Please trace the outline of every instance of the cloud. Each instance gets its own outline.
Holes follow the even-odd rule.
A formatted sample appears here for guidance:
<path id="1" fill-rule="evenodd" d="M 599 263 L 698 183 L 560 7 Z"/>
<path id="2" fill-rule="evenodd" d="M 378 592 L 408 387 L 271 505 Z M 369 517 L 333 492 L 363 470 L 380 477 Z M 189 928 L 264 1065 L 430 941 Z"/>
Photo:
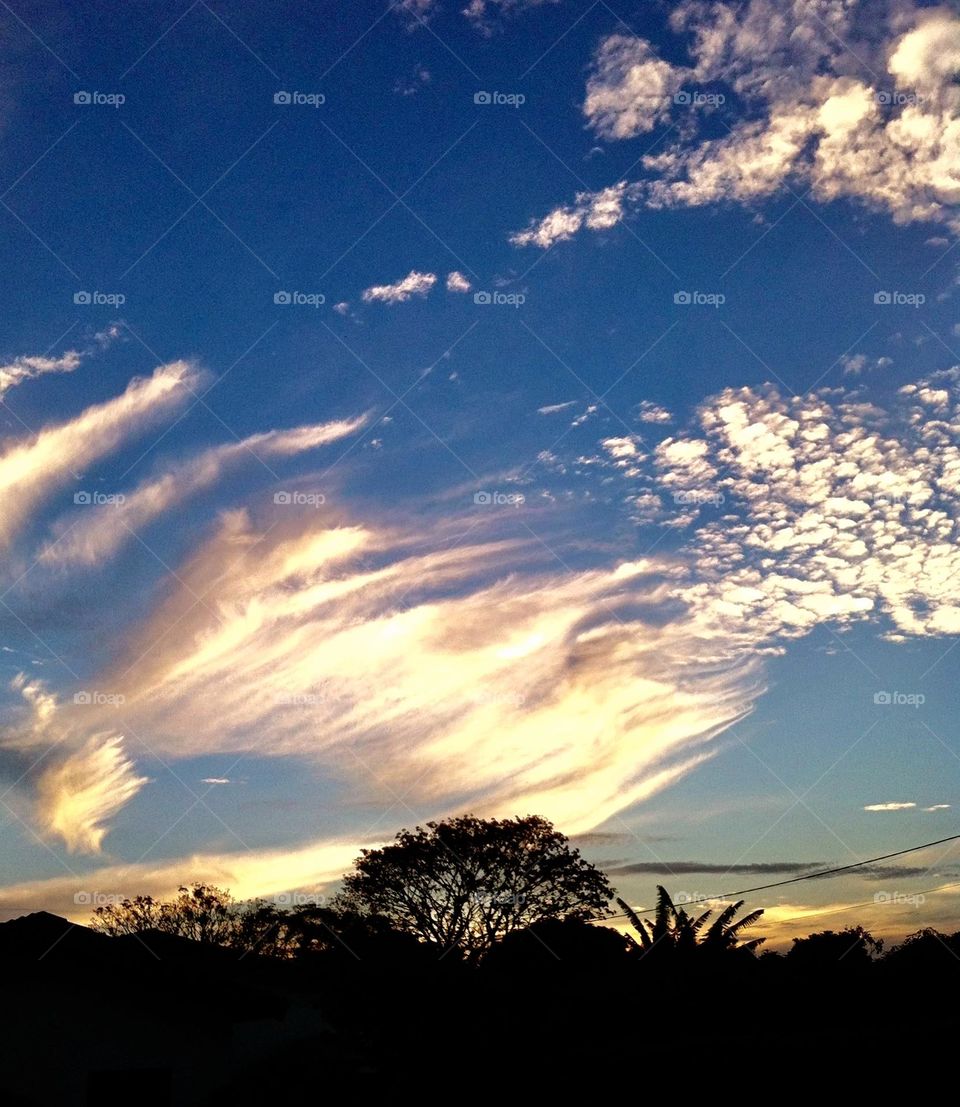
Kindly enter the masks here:
<path id="1" fill-rule="evenodd" d="M 367 416 L 358 418 L 252 435 L 242 440 L 208 449 L 159 477 L 142 483 L 117 502 L 88 507 L 55 524 L 55 538 L 42 549 L 40 558 L 45 564 L 98 566 L 114 555 L 143 528 L 189 497 L 215 484 L 227 469 L 244 461 L 289 457 L 336 441 L 353 434 L 367 423 Z"/>
<path id="2" fill-rule="evenodd" d="M 594 69 L 588 81 L 583 111 L 591 127 L 601 136 L 609 140 L 629 138 L 649 131 L 670 116 L 674 96 L 683 85 L 687 72 L 657 57 L 651 45 L 642 38 L 615 33 L 602 41 L 594 60 Z"/>
<path id="3" fill-rule="evenodd" d="M 568 401 L 544 406 L 537 409 L 537 413 L 541 415 L 548 415 L 558 413 L 567 409 L 575 405 L 577 401 Z"/>
<path id="4" fill-rule="evenodd" d="M 876 359 L 871 359 L 863 353 L 854 355 L 845 355 L 841 357 L 840 364 L 844 375 L 859 375 L 863 372 L 876 369 L 883 370 L 893 365 L 892 359 L 888 357 L 880 357 Z"/>
<path id="5" fill-rule="evenodd" d="M 517 232 L 510 236 L 511 243 L 518 246 L 534 245 L 546 249 L 558 242 L 571 238 L 583 227 L 594 230 L 609 229 L 622 219 L 624 211 L 624 204 L 630 193 L 625 181 L 596 192 L 578 192 L 572 205 L 558 207 L 541 220 L 534 220 L 526 230 Z"/>
<path id="6" fill-rule="evenodd" d="M 826 879 L 850 875 L 842 872 L 827 873 L 821 878 L 816 875 L 819 870 L 826 870 L 833 867 L 829 862 L 780 861 L 730 864 L 694 861 L 672 861 L 668 862 L 631 862 L 607 868 L 611 875 L 648 875 L 669 877 L 699 873 L 721 877 L 732 876 L 808 876 L 812 879 Z M 856 870 L 857 875 L 868 880 L 897 879 L 907 879 L 930 874 L 928 866 L 888 866 L 866 865 Z"/>
<path id="7" fill-rule="evenodd" d="M 863 810 L 869 812 L 895 812 L 917 808 L 916 802 L 883 802 L 864 806 Z"/>
<path id="8" fill-rule="evenodd" d="M 404 96 L 416 95 L 423 87 L 431 82 L 432 74 L 420 63 L 414 66 L 411 74 L 395 83 L 393 91 L 397 94 Z"/>
<path id="9" fill-rule="evenodd" d="M 437 280 L 436 274 L 411 271 L 406 277 L 396 283 L 377 286 L 373 286 L 363 291 L 362 298 L 364 302 L 376 302 L 395 303 L 404 302 L 415 296 L 424 297 L 430 292 Z"/>
<path id="10" fill-rule="evenodd" d="M 640 402 L 636 409 L 636 417 L 642 422 L 652 424 L 666 424 L 673 421 L 673 417 L 668 410 L 648 400 L 645 400 Z"/>
<path id="11" fill-rule="evenodd" d="M 5 444 L 0 453 L 0 546 L 7 546 L 29 518 L 34 509 L 58 487 L 74 481 L 74 472 L 113 452 L 128 438 L 187 402 L 202 380 L 202 373 L 189 362 L 178 361 L 158 368 L 150 378 L 133 380 L 121 396 L 90 407 L 72 421 L 46 427 L 37 434 Z"/>
<path id="12" fill-rule="evenodd" d="M 612 867 L 609 871 L 613 874 L 676 876 L 696 873 L 724 875 L 789 875 L 802 873 L 826 867 L 826 862 L 801 862 L 781 861 L 757 863 L 744 863 L 728 864 L 693 861 L 673 861 L 669 862 L 633 862 Z"/>
<path id="13" fill-rule="evenodd" d="M 43 375 L 71 373 L 78 368 L 82 361 L 97 351 L 104 349 L 120 336 L 119 324 L 110 324 L 104 330 L 93 335 L 92 340 L 94 346 L 83 350 L 70 349 L 58 357 L 45 355 L 25 355 L 17 357 L 5 364 L 0 364 L 0 402 L 9 390 L 27 381 Z"/>
<path id="14" fill-rule="evenodd" d="M 56 358 L 41 356 L 21 356 L 4 365 L 0 365 L 0 399 L 12 388 L 30 379 L 49 373 L 68 373 L 74 371 L 81 363 L 81 354 L 75 350 L 71 350 Z"/>
<path id="15" fill-rule="evenodd" d="M 500 815 L 536 809 L 571 831 L 584 830 L 670 784 L 712 755 L 711 738 L 747 712 L 759 690 L 751 660 L 726 658 L 715 637 L 701 642 L 697 623 L 681 620 L 665 625 L 640 617 L 632 608 L 655 603 L 661 587 L 654 566 L 562 573 L 528 569 L 537 547 L 495 541 L 419 554 L 425 536 L 339 525 L 306 511 L 257 529 L 243 512 L 226 514 L 216 534 L 176 574 L 168 599 L 125 642 L 119 666 L 96 677 L 94 687 L 112 689 L 122 706 L 61 703 L 47 720 L 47 736 L 101 731 L 111 726 L 149 735 L 157 755 L 175 759 L 225 751 L 305 759 L 342 779 L 353 798 L 401 794 L 420 809 L 438 813 L 466 809 Z"/>
<path id="16" fill-rule="evenodd" d="M 482 33 L 489 35 L 494 29 L 498 17 L 510 16 L 527 10 L 560 3 L 562 0 L 469 0 L 461 12 Z"/>
<path id="17" fill-rule="evenodd" d="M 448 291 L 460 293 L 467 293 L 471 290 L 472 286 L 469 280 L 460 271 L 451 271 L 446 278 L 446 287 Z"/>
<path id="18" fill-rule="evenodd" d="M 845 199 L 889 216 L 895 223 L 936 222 L 960 232 L 960 183 L 953 169 L 960 160 L 960 15 L 946 7 L 921 7 L 909 2 L 890 6 L 885 15 L 837 0 L 799 5 L 783 0 L 704 4 L 685 0 L 669 16 L 669 29 L 689 42 L 690 67 L 678 67 L 662 59 L 648 40 L 613 33 L 598 45 L 582 108 L 592 129 L 606 141 L 630 139 L 663 124 L 671 126 L 657 152 L 642 154 L 643 178 L 616 184 L 622 214 L 635 204 L 657 209 L 732 203 L 755 207 L 788 188 L 808 193 L 820 204 Z M 561 206 L 510 239 L 516 244 L 546 247 L 582 229 L 601 229 L 583 217 L 610 189 L 579 193 L 573 206 Z M 721 132 L 709 121 L 720 112 Z"/>
<path id="19" fill-rule="evenodd" d="M 350 306 L 349 302 L 345 301 L 336 303 L 333 307 L 333 310 L 339 314 L 344 315 L 348 314 Z"/>
<path id="20" fill-rule="evenodd" d="M 358 852 L 357 843 L 338 840 L 284 848 L 218 853 L 213 852 L 192 854 L 189 860 L 189 879 L 229 889 L 238 899 L 275 896 L 287 891 L 326 888 L 349 869 Z M 89 922 L 91 910 L 89 897 L 79 903 L 75 897 L 81 890 L 122 897 L 146 894 L 158 899 L 174 898 L 185 877 L 183 859 L 105 865 L 83 873 L 9 885 L 2 889 L 5 903 L 17 904 L 16 915 L 33 910 L 53 911 L 79 922 Z"/>
<path id="21" fill-rule="evenodd" d="M 44 831 L 62 839 L 70 852 L 99 852 L 109 819 L 137 794 L 148 779 L 137 774 L 132 763 L 123 752 L 121 736 L 101 734 L 92 737 L 78 750 L 43 771 L 38 780 L 36 809 L 39 824 Z"/>

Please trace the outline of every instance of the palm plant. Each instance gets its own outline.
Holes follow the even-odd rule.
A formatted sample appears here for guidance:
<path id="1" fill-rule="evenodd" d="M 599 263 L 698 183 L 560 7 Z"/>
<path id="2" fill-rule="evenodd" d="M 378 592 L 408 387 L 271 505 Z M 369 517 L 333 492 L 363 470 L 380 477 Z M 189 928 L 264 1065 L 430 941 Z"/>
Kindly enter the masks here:
<path id="1" fill-rule="evenodd" d="M 644 920 L 622 899 L 616 899 L 619 906 L 638 934 L 640 948 L 646 954 L 656 949 L 686 951 L 699 947 L 711 950 L 756 949 L 766 938 L 756 938 L 743 942 L 740 938 L 741 932 L 756 922 L 763 915 L 763 909 L 757 909 L 735 922 L 734 918 L 743 904 L 743 900 L 727 906 L 700 936 L 714 910 L 708 909 L 696 917 L 691 916 L 681 907 L 677 907 L 663 886 L 658 886 L 656 910 L 653 920 Z"/>

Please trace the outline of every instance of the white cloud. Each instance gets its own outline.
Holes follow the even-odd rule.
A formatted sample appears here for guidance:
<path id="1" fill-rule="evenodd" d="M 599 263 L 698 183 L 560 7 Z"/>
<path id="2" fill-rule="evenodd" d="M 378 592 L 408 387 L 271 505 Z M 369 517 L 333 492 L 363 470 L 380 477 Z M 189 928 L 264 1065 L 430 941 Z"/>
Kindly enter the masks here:
<path id="1" fill-rule="evenodd" d="M 245 461 L 287 457 L 323 446 L 353 434 L 368 422 L 365 416 L 354 419 L 255 434 L 240 441 L 210 448 L 158 478 L 145 481 L 131 491 L 123 493 L 123 501 L 88 507 L 56 524 L 54 539 L 41 550 L 40 561 L 61 566 L 74 564 L 91 566 L 103 564 L 147 525 L 187 498 L 213 485 L 229 467 Z"/>
<path id="2" fill-rule="evenodd" d="M 884 356 L 874 359 L 862 353 L 853 355 L 845 355 L 839 360 L 844 375 L 859 375 L 866 371 L 886 369 L 893 365 L 893 359 Z"/>
<path id="3" fill-rule="evenodd" d="M 684 82 L 687 72 L 657 57 L 650 44 L 639 37 L 614 33 L 602 41 L 594 60 L 594 69 L 588 81 L 583 111 L 591 127 L 600 135 L 608 140 L 629 138 L 652 130 L 656 124 L 668 118 L 673 106 L 673 98 Z"/>
<path id="4" fill-rule="evenodd" d="M 661 406 L 654 403 L 651 401 L 645 400 L 640 402 L 636 409 L 636 415 L 640 422 L 652 424 L 666 424 L 673 421 L 673 417 L 669 411 Z"/>
<path id="5" fill-rule="evenodd" d="M 558 241 L 569 239 L 583 227 L 593 230 L 608 229 L 621 220 L 629 193 L 626 183 L 621 182 L 597 192 L 578 192 L 573 205 L 557 207 L 541 220 L 532 222 L 526 230 L 517 232 L 510 237 L 510 241 L 517 246 L 535 245 L 546 249 Z"/>
<path id="6" fill-rule="evenodd" d="M 378 301 L 388 303 L 395 303 L 404 302 L 415 296 L 424 297 L 430 292 L 437 280 L 436 274 L 411 271 L 407 276 L 396 283 L 370 287 L 362 293 L 363 302 L 371 302 Z"/>
<path id="7" fill-rule="evenodd" d="M 132 763 L 123 752 L 121 736 L 99 733 L 87 740 L 81 748 L 56 762 L 42 773 L 37 784 L 37 818 L 42 829 L 61 838 L 71 852 L 99 852 L 109 819 L 137 794 L 148 779 L 137 775 Z"/>
<path id="8" fill-rule="evenodd" d="M 9 390 L 29 380 L 48 374 L 59 374 L 70 373 L 77 369 L 84 359 L 112 344 L 120 335 L 119 324 L 110 324 L 102 331 L 95 333 L 92 337 L 93 346 L 83 350 L 70 349 L 58 357 L 46 355 L 24 355 L 15 358 L 5 364 L 0 364 L 0 401 Z"/>
<path id="9" fill-rule="evenodd" d="M 76 369 L 81 362 L 81 354 L 75 350 L 71 350 L 56 358 L 41 356 L 21 356 L 4 365 L 0 365 L 0 399 L 12 388 L 27 380 L 49 373 L 69 373 Z"/>
<path id="10" fill-rule="evenodd" d="M 257 530 L 242 513 L 231 513 L 211 541 L 179 568 L 168 600 L 126 641 L 117 670 L 101 673 L 93 683 L 122 697 L 122 706 L 62 702 L 44 712 L 44 740 L 123 727 L 151 735 L 151 750 L 172 759 L 222 752 L 305 758 L 342 776 L 354 799 L 389 785 L 421 809 L 438 813 L 465 805 L 482 814 L 537 810 L 571 830 L 589 827 L 671 783 L 712 754 L 709 739 L 748 711 L 758 690 L 751 659 L 724 659 L 715 634 L 703 641 L 695 620 L 659 626 L 618 610 L 659 595 L 654 565 L 568 573 L 518 571 L 531 556 L 523 545 L 494 542 L 418 554 L 425 537 L 330 525 L 304 512 Z M 20 727 L 37 742 L 37 709 Z"/>
<path id="11" fill-rule="evenodd" d="M 863 810 L 869 812 L 895 812 L 917 808 L 916 802 L 886 802 L 874 804 L 865 805 Z"/>
<path id="12" fill-rule="evenodd" d="M 960 180 L 954 170 L 960 159 L 960 14 L 945 7 L 923 8 L 905 0 L 880 13 L 839 0 L 799 4 L 789 0 L 749 0 L 741 4 L 719 2 L 708 5 L 685 0 L 670 14 L 670 28 L 690 41 L 691 68 L 679 68 L 662 59 L 647 40 L 613 33 L 600 43 L 587 84 L 583 110 L 595 131 L 606 140 L 629 139 L 669 120 L 674 126 L 658 152 L 642 155 L 643 180 L 619 185 L 621 205 L 644 205 L 654 208 L 700 206 L 730 201 L 754 207 L 789 186 L 824 204 L 844 198 L 890 216 L 895 223 L 939 222 L 960 233 Z M 511 237 L 514 244 L 547 246 L 592 224 L 576 217 L 607 191 L 578 194 L 574 205 L 558 207 L 532 228 Z M 730 105 L 721 133 L 705 131 L 704 120 Z M 680 104 L 672 99 L 682 84 L 687 86 Z M 739 119 L 729 114 L 736 103 Z"/>
<path id="13" fill-rule="evenodd" d="M 541 415 L 551 415 L 568 409 L 576 404 L 576 401 L 568 401 L 544 406 L 537 409 L 537 413 Z"/>
<path id="14" fill-rule="evenodd" d="M 471 283 L 465 275 L 458 271 L 451 271 L 446 278 L 446 287 L 448 291 L 460 293 L 468 293 L 472 287 Z"/>
<path id="15" fill-rule="evenodd" d="M 150 378 L 133 380 L 121 396 L 90 407 L 72 421 L 45 428 L 35 435 L 7 443 L 0 453 L 0 546 L 8 544 L 29 518 L 33 510 L 57 488 L 75 481 L 74 472 L 113 452 L 128 438 L 188 401 L 202 380 L 200 371 L 189 363 L 180 361 L 158 368 Z"/>

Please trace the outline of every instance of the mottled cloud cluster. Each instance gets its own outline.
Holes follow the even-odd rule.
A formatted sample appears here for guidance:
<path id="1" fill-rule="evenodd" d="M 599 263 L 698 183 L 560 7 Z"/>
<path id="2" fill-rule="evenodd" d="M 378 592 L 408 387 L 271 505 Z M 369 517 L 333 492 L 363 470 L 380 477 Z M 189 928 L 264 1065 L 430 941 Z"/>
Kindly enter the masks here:
<path id="1" fill-rule="evenodd" d="M 511 237 L 514 244 L 547 247 L 583 228 L 600 230 L 611 223 L 588 218 L 598 204 L 617 219 L 634 204 L 663 209 L 731 202 L 754 206 L 788 188 L 809 193 L 821 203 L 847 198 L 889 215 L 895 223 L 938 222 L 959 230 L 960 157 L 960 14 L 947 6 L 923 7 L 910 3 L 871 5 L 843 0 L 745 0 L 741 3 L 703 3 L 685 0 L 669 16 L 669 32 L 689 42 L 690 66 L 676 65 L 664 59 L 648 40 L 619 33 L 606 37 L 597 48 L 582 107 L 588 126 L 606 141 L 631 139 L 666 123 L 672 128 L 660 150 L 641 156 L 644 178 L 581 194 Z"/>
<path id="2" fill-rule="evenodd" d="M 683 551 L 686 566 L 676 595 L 725 641 L 740 640 L 746 648 L 764 649 L 826 623 L 838 628 L 866 618 L 876 620 L 888 639 L 960 633 L 960 392 L 960 369 L 949 369 L 901 388 L 881 405 L 854 389 L 826 388 L 801 396 L 785 396 L 775 387 L 728 389 L 703 402 L 693 424 L 647 448 L 632 438 L 606 438 L 592 464 L 622 475 L 639 522 L 670 527 L 688 535 Z"/>

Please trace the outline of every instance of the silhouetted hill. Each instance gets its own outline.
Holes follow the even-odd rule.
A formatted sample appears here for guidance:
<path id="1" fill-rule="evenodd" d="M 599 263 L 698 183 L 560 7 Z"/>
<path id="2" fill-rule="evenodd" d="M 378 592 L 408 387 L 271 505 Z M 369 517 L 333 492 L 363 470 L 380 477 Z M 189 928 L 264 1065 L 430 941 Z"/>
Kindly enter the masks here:
<path id="1" fill-rule="evenodd" d="M 86 927 L 77 925 L 64 918 L 41 910 L 0 924 L 0 959 L 19 958 L 38 961 L 51 958 L 58 962 L 73 959 L 97 959 L 107 956 L 110 951 L 108 939 Z"/>

